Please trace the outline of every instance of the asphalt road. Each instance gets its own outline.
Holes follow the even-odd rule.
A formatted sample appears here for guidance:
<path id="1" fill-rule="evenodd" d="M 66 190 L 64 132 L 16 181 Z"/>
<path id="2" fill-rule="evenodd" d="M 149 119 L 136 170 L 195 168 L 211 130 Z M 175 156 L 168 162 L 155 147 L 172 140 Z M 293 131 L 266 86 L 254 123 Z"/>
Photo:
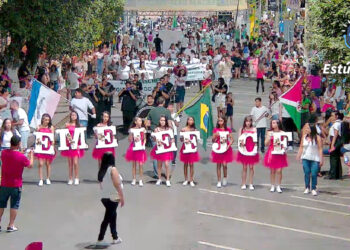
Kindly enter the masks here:
<path id="1" fill-rule="evenodd" d="M 157 187 L 152 177 L 152 166 L 150 160 L 145 166 L 145 187 L 131 186 L 131 165 L 124 161 L 123 156 L 128 146 L 127 138 L 121 136 L 117 150 L 117 165 L 124 178 L 125 207 L 118 209 L 118 234 L 123 240 L 122 244 L 111 246 L 107 249 L 150 249 L 154 250 L 177 249 L 300 249 L 316 249 L 320 250 L 339 249 L 350 249 L 350 198 L 349 179 L 338 181 L 332 181 L 319 178 L 319 196 L 303 195 L 303 173 L 301 164 L 295 160 L 295 154 L 289 154 L 289 167 L 283 171 L 283 194 L 269 192 L 269 171 L 260 164 L 255 167 L 255 191 L 240 190 L 241 165 L 234 163 L 229 165 L 228 177 L 229 186 L 220 189 L 216 188 L 216 166 L 209 161 L 209 153 L 200 149 L 202 159 L 200 163 L 195 165 L 196 188 L 182 187 L 183 175 L 183 166 L 178 163 L 172 177 L 172 187 L 168 188 L 164 185 Z M 59 156 L 54 160 L 51 186 L 38 187 L 37 167 L 25 171 L 21 205 L 16 223 L 20 231 L 13 233 L 0 232 L 0 249 L 9 250 L 23 250 L 28 243 L 35 241 L 43 241 L 45 250 L 69 249 L 85 249 L 96 242 L 101 221 L 105 211 L 99 199 L 99 188 L 97 182 L 97 162 L 91 158 L 91 149 L 80 162 L 81 170 L 81 185 L 72 187 L 66 184 L 68 172 L 66 159 Z M 234 128 L 238 129 L 254 104 L 255 92 L 255 82 L 244 80 L 234 80 L 231 86 L 235 100 Z M 114 124 L 121 124 L 121 114 L 117 107 L 112 113 Z M 186 92 L 187 101 L 199 89 L 195 87 Z M 1 223 L 2 228 L 6 228 L 8 221 L 8 209 Z M 109 243 L 111 238 L 108 230 L 105 239 Z M 329 168 L 327 157 L 324 171 Z M 262 101 L 267 104 L 266 92 Z M 94 141 L 90 139 L 89 144 L 93 147 Z M 184 116 L 181 123 L 184 124 L 186 117 Z"/>

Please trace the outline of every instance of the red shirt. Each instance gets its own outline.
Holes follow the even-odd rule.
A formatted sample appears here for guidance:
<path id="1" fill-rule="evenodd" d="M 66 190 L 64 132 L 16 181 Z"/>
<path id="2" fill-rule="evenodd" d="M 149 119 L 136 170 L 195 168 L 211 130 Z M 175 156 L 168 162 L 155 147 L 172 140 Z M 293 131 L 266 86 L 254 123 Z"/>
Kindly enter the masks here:
<path id="1" fill-rule="evenodd" d="M 12 149 L 6 149 L 8 150 L 3 150 L 1 156 L 2 165 L 1 176 L 1 186 L 6 187 L 22 187 L 22 176 L 24 167 L 28 167 L 30 164 L 30 162 L 26 156 L 18 151 L 10 150 Z"/>

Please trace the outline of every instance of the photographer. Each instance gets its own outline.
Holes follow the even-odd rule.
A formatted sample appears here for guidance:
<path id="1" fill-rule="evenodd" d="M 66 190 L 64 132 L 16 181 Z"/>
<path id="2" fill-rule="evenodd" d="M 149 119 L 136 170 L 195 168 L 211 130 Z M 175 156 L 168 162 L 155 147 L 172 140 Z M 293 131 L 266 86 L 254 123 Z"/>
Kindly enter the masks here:
<path id="1" fill-rule="evenodd" d="M 164 81 L 164 79 L 163 76 L 157 84 L 152 93 L 154 100 L 158 100 L 159 97 L 163 97 L 165 100 L 166 105 L 168 103 L 167 100 L 169 100 L 170 96 L 169 95 L 168 89 L 166 87 L 163 83 Z"/>
<path id="2" fill-rule="evenodd" d="M 4 211 L 7 206 L 8 201 L 10 198 L 10 221 L 7 228 L 7 232 L 13 232 L 19 230 L 15 227 L 14 222 L 16 218 L 21 198 L 22 186 L 22 178 L 24 166 L 30 168 L 33 166 L 33 153 L 31 150 L 29 153 L 28 158 L 23 154 L 19 150 L 21 142 L 21 138 L 15 134 L 11 139 L 11 148 L 6 150 L 2 151 L 1 159 L 2 163 L 1 179 L 0 198 L 0 222 Z"/>
<path id="3" fill-rule="evenodd" d="M 123 89 L 118 93 L 118 97 L 120 98 L 122 97 L 121 111 L 123 112 L 123 117 L 124 133 L 128 133 L 128 129 L 136 113 L 136 101 L 139 96 L 139 92 L 136 90 L 136 86 L 129 81 L 126 82 L 126 87 Z"/>

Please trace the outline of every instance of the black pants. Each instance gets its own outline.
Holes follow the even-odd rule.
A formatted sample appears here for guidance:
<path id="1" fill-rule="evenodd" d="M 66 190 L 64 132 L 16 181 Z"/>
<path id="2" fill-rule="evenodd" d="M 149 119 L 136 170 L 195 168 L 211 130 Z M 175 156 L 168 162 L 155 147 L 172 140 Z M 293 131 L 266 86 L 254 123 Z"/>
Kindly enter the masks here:
<path id="1" fill-rule="evenodd" d="M 338 147 L 336 147 L 336 149 L 330 153 L 330 164 L 329 177 L 333 179 L 341 179 L 342 177 L 342 170 L 341 155 L 340 148 Z M 330 137 L 331 141 L 333 140 L 333 137 Z"/>
<path id="2" fill-rule="evenodd" d="M 90 137 L 94 134 L 93 127 L 95 127 L 97 124 L 97 119 L 91 118 L 89 115 L 88 119 L 87 134 L 88 137 Z"/>
<path id="3" fill-rule="evenodd" d="M 259 90 L 259 84 L 261 83 L 262 88 L 262 92 L 264 92 L 264 79 L 261 79 L 257 78 L 257 83 L 256 90 L 258 94 Z"/>
<path id="4" fill-rule="evenodd" d="M 123 111 L 123 121 L 124 131 L 126 131 L 127 132 L 132 122 L 134 117 L 135 117 L 135 111 Z"/>
<path id="5" fill-rule="evenodd" d="M 114 202 L 109 199 L 105 198 L 104 197 L 101 201 L 105 207 L 106 208 L 105 215 L 100 227 L 100 232 L 98 237 L 98 241 L 102 241 L 104 238 L 104 236 L 108 226 L 109 225 L 113 240 L 114 239 L 118 239 L 118 236 L 116 228 L 117 212 L 118 202 Z"/>

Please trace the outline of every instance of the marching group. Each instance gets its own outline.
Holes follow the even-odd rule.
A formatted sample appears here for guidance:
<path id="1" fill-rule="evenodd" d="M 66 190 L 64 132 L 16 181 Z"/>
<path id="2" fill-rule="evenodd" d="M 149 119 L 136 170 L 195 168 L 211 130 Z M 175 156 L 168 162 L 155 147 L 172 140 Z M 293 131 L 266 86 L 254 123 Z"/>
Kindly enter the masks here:
<path id="1" fill-rule="evenodd" d="M 345 81 L 339 84 L 318 72 L 307 74 L 303 59 L 303 31 L 295 29 L 293 43 L 285 43 L 283 33 L 273 32 L 273 23 L 268 19 L 260 23 L 259 37 L 249 39 L 246 24 L 236 28 L 233 21 L 221 22 L 214 18 L 199 20 L 200 25 L 196 28 L 185 25 L 189 20 L 178 18 L 179 28 L 184 34 L 181 41 L 175 41 L 169 48 L 163 48 L 162 41 L 156 31 L 140 27 L 130 27 L 130 31 L 119 35 L 115 42 L 102 44 L 93 51 L 88 51 L 77 57 L 64 57 L 59 60 L 47 60 L 45 52 L 40 56 L 38 69 L 34 77 L 42 83 L 56 91 L 61 91 L 66 85 L 68 100 L 71 96 L 69 120 L 64 127 L 70 131 L 67 140 L 71 143 L 76 127 L 87 127 L 87 138 L 94 136 L 99 139 L 93 128 L 111 126 L 111 114 L 116 91 L 109 79 L 126 80 L 125 87 L 119 93 L 124 129 L 130 143 L 124 159 L 132 164 L 132 186 L 137 184 L 137 166 L 139 174 L 138 186 L 143 186 L 143 167 L 148 159 L 146 149 L 133 151 L 134 143 L 149 140 L 152 146 L 151 155 L 157 185 L 162 185 L 162 167 L 165 167 L 166 186 L 171 187 L 171 176 L 177 155 L 176 151 L 157 154 L 156 150 L 163 142 L 148 138 L 150 133 L 142 133 L 140 137 L 134 137 L 131 129 L 142 129 L 156 133 L 171 130 L 174 136 L 168 143 L 177 143 L 178 136 L 182 143 L 178 157 L 184 166 L 184 185 L 194 186 L 194 165 L 201 160 L 198 152 L 184 153 L 185 144 L 191 143 L 180 137 L 180 132 L 197 131 L 193 117 L 188 117 L 184 128 L 178 128 L 182 114 L 176 115 L 175 111 L 182 111 L 187 87 L 197 83 L 186 81 L 187 65 L 195 63 L 202 64 L 204 80 L 198 82 L 200 88 L 209 84 L 213 94 L 213 101 L 218 113 L 216 126 L 213 131 L 212 143 L 228 145 L 224 153 L 211 152 L 210 160 L 217 165 L 217 187 L 227 186 L 227 166 L 234 161 L 243 165 L 241 188 L 253 190 L 254 166 L 260 162 L 260 153 L 245 155 L 232 150 L 233 138 L 234 94 L 230 89 L 237 79 L 249 77 L 257 80 L 256 93 L 265 92 L 265 80 L 272 79 L 272 87 L 269 91 L 269 107 L 262 106 L 261 98 L 257 98 L 249 116 L 245 117 L 238 134 L 257 134 L 259 150 L 264 154 L 263 165 L 270 169 L 270 191 L 281 193 L 282 169 L 288 166 L 287 150 L 293 151 L 293 141 L 300 139 L 300 145 L 296 158 L 302 160 L 305 177 L 305 193 L 317 194 L 317 177 L 323 164 L 324 154 L 330 154 L 330 179 L 338 179 L 342 177 L 341 155 L 349 152 L 349 117 L 350 105 L 344 89 Z M 29 158 L 15 154 L 9 158 L 8 153 L 19 149 L 21 142 L 23 150 L 28 148 L 27 139 L 30 132 L 27 115 L 18 100 L 10 100 L 9 94 L 13 85 L 6 69 L 0 66 L 0 111 L 3 121 L 1 130 L 2 172 L 0 203 L 0 219 L 9 197 L 11 197 L 11 216 L 8 231 L 15 231 L 14 221 L 20 200 L 23 166 L 32 166 L 35 156 L 39 167 L 39 186 L 50 185 L 51 165 L 56 155 L 27 153 Z M 102 201 L 107 210 L 98 240 L 102 240 L 108 224 L 111 223 L 114 242 L 120 241 L 116 232 L 116 207 L 124 202 L 119 174 L 115 166 L 115 148 L 101 149 L 93 148 L 92 157 L 98 161 L 99 172 L 98 179 L 105 187 Z M 299 78 L 303 79 L 302 130 L 298 132 L 290 115 L 279 101 L 279 96 L 287 91 Z M 61 155 L 68 159 L 68 185 L 79 185 L 79 161 L 86 153 L 84 149 L 61 150 Z M 290 142 L 285 154 L 272 154 L 275 145 L 274 134 L 283 131 L 299 134 Z M 151 78 L 160 79 L 151 94 L 145 96 L 146 102 L 139 104 L 138 99 L 142 99 L 143 81 Z M 44 114 L 36 131 L 47 133 L 56 133 L 50 115 Z M 30 88 L 31 76 L 24 62 L 18 73 L 20 86 Z M 136 116 L 137 110 L 145 106 L 151 107 L 145 118 Z M 249 136 L 244 146 L 251 152 L 257 144 Z M 145 61 L 157 62 L 157 67 L 151 71 L 145 67 Z M 109 198 L 111 193 L 115 194 L 115 186 L 118 194 L 112 202 Z M 220 136 L 221 132 L 228 132 L 225 140 Z M 134 67 L 132 60 L 139 60 L 138 67 Z M 46 166 L 46 179 L 42 172 Z M 19 167 L 9 169 L 10 164 Z M 326 143 L 330 147 L 324 150 Z M 16 180 L 8 184 L 9 179 Z"/>

